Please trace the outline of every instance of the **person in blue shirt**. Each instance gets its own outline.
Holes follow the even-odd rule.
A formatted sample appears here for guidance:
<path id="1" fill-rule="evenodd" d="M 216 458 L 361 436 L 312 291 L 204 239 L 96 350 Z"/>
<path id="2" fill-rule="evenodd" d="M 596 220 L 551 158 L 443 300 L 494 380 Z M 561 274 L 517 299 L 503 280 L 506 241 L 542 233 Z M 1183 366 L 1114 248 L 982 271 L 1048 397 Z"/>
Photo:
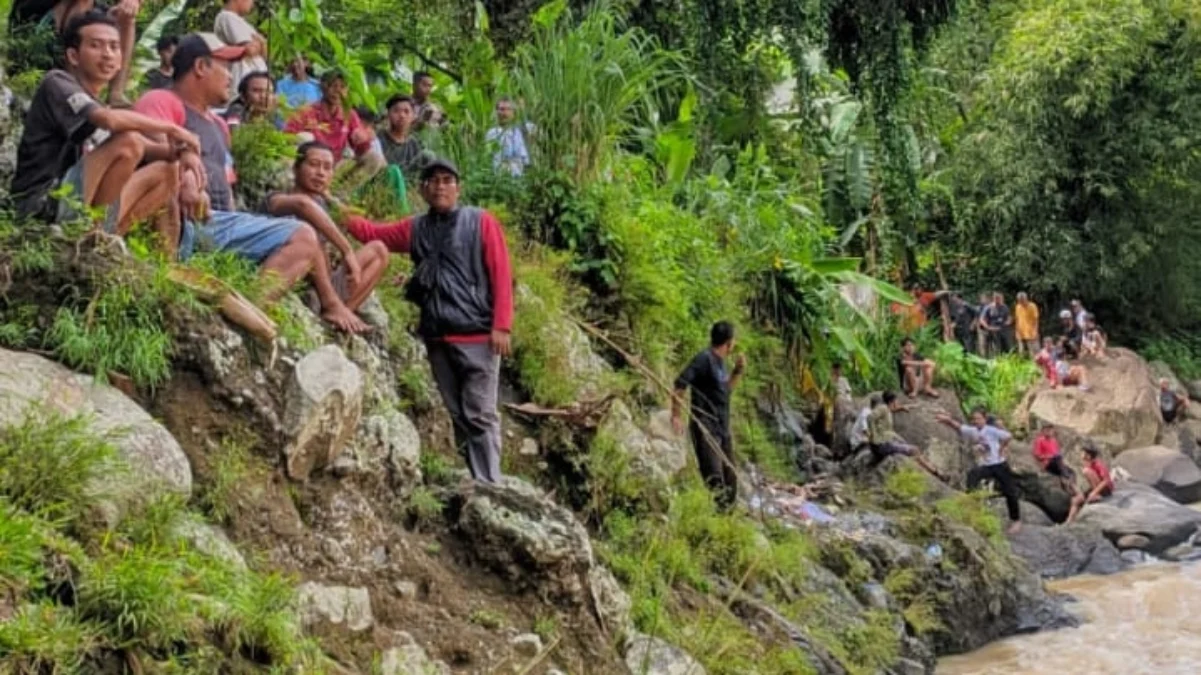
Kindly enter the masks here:
<path id="1" fill-rule="evenodd" d="M 282 78 L 276 83 L 276 91 L 285 97 L 288 107 L 294 109 L 298 109 L 302 107 L 319 101 L 322 96 L 321 90 L 318 84 L 309 77 L 308 64 L 304 56 L 298 55 L 289 65 L 289 75 Z"/>

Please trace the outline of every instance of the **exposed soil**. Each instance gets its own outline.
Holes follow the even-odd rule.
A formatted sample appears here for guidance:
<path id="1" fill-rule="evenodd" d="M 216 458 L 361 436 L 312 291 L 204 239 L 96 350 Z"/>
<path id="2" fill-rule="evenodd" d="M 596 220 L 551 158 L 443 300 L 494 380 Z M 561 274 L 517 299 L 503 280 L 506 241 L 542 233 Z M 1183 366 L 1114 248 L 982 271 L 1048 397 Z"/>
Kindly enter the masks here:
<path id="1" fill-rule="evenodd" d="M 277 451 L 255 438 L 249 469 L 231 506 L 232 515 L 221 525 L 256 569 L 277 571 L 330 585 L 363 586 L 370 591 L 376 627 L 357 636 L 329 630 L 316 633 L 330 655 L 343 664 L 369 672 L 377 651 L 395 645 L 395 631 L 409 632 L 431 657 L 447 662 L 456 674 L 540 674 L 554 667 L 570 673 L 626 673 L 610 640 L 586 608 L 550 606 L 534 593 L 516 591 L 513 585 L 476 563 L 469 542 L 456 534 L 444 518 L 418 524 L 405 517 L 405 504 L 390 491 L 385 477 L 356 475 L 340 479 L 326 472 L 301 485 L 285 478 Z M 219 399 L 198 374 L 178 370 L 170 383 L 159 390 L 148 403 L 152 411 L 177 438 L 192 463 L 198 496 L 212 480 L 212 455 L 220 439 L 230 436 L 254 438 L 257 423 L 252 413 Z M 518 634 L 534 632 L 535 623 L 542 627 L 545 645 L 555 645 L 541 661 L 514 654 L 508 642 Z M 432 414 L 416 419 L 426 447 L 449 447 L 448 423 Z M 519 445 L 523 428 L 509 424 L 506 442 Z M 459 462 L 446 450 L 447 461 L 457 468 Z M 536 465 L 538 458 L 525 458 L 523 464 Z"/>

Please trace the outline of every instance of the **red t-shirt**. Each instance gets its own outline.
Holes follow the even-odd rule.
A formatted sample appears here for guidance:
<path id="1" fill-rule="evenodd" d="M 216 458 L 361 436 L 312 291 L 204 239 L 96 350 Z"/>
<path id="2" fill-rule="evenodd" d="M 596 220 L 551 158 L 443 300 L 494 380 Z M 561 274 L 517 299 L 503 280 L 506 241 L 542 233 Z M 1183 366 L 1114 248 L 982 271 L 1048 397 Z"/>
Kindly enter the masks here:
<path id="1" fill-rule="evenodd" d="M 1088 466 L 1098 477 L 1103 485 L 1106 485 L 1109 490 L 1113 490 L 1114 484 L 1109 469 L 1100 459 L 1095 459 L 1089 462 Z"/>
<path id="2" fill-rule="evenodd" d="M 1054 385 L 1058 383 L 1057 361 L 1051 353 L 1044 349 L 1037 354 L 1035 358 L 1035 362 L 1042 370 L 1047 380 Z"/>
<path id="3" fill-rule="evenodd" d="M 284 131 L 290 133 L 311 132 L 315 139 L 331 148 L 337 161 L 341 160 L 345 148 L 350 144 L 356 156 L 361 156 L 370 150 L 371 144 L 370 139 L 353 145 L 351 138 L 363 125 L 356 111 L 352 110 L 346 111 L 336 108 L 332 108 L 321 100 L 297 111 L 285 125 Z"/>
<path id="4" fill-rule="evenodd" d="M 1033 454 L 1036 460 L 1044 467 L 1051 459 L 1060 454 L 1060 447 L 1057 440 L 1053 437 L 1048 437 L 1040 435 L 1036 439 L 1033 446 Z"/>

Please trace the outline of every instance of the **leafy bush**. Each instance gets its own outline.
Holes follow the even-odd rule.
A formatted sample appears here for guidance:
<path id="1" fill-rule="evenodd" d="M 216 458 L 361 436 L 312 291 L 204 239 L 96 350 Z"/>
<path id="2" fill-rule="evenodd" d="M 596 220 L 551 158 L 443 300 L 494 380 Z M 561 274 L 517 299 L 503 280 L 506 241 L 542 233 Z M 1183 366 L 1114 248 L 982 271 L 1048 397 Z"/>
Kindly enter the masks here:
<path id="1" fill-rule="evenodd" d="M 1166 362 L 1178 377 L 1184 380 L 1193 380 L 1201 378 L 1201 341 L 1193 336 L 1185 334 L 1151 338 L 1145 340 L 1140 348 L 1140 352 L 1144 358 L 1152 361 L 1156 360 Z"/>
<path id="2" fill-rule="evenodd" d="M 1010 414 L 1024 392 L 1037 381 L 1040 375 L 1038 368 L 1030 359 L 1017 355 L 1004 355 L 990 360 L 965 352 L 960 344 L 952 342 L 939 345 L 931 356 L 938 366 L 936 377 L 939 381 L 956 386 L 965 412 L 980 406 L 997 415 L 1006 416 Z"/>

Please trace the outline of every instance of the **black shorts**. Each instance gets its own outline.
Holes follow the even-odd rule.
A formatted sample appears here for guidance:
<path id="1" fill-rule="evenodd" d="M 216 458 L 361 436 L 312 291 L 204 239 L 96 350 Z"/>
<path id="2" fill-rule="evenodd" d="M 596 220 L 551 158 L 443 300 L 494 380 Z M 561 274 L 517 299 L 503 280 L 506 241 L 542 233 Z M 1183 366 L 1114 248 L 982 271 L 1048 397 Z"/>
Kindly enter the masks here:
<path id="1" fill-rule="evenodd" d="M 870 448 L 872 453 L 877 459 L 882 460 L 887 457 L 894 455 L 911 456 L 914 450 L 909 446 L 903 444 L 892 442 L 886 442 L 878 445 L 871 445 Z"/>
<path id="2" fill-rule="evenodd" d="M 1061 455 L 1057 455 L 1050 459 L 1046 466 L 1046 471 L 1050 474 L 1057 477 L 1068 480 L 1073 479 L 1074 475 L 1071 469 L 1066 466 Z"/>

